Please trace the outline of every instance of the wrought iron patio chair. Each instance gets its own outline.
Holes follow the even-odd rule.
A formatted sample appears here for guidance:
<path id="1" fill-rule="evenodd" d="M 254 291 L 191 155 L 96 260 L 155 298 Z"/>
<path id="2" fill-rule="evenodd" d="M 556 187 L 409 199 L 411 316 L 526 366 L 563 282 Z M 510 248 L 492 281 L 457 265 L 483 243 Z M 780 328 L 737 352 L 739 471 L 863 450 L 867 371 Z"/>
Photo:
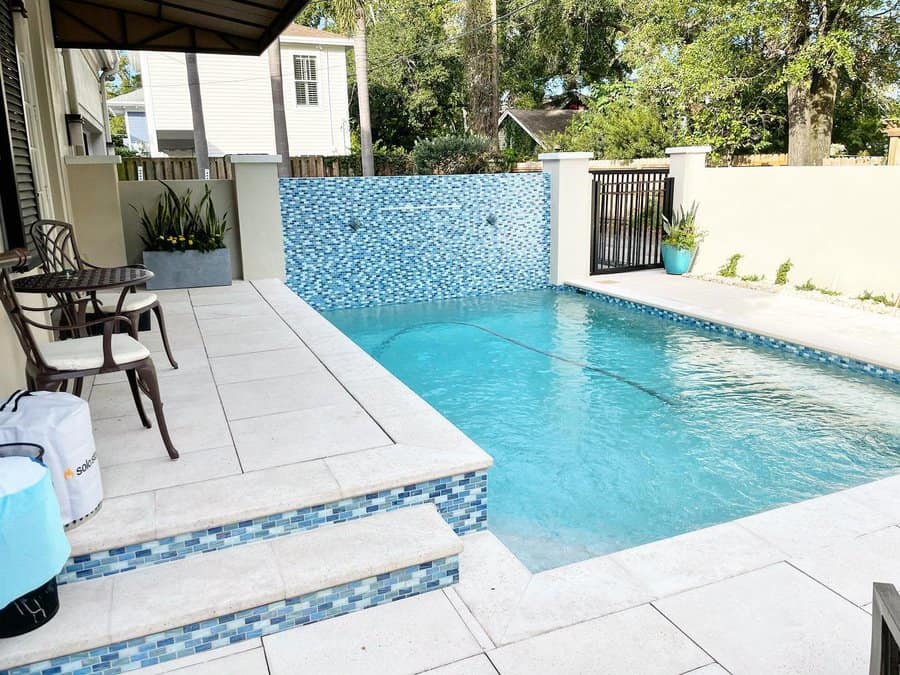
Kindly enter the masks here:
<path id="1" fill-rule="evenodd" d="M 83 258 L 79 252 L 72 225 L 63 221 L 44 219 L 36 222 L 31 229 L 31 234 L 43 267 L 46 272 L 60 272 L 68 270 L 81 270 L 86 268 L 101 269 Z M 155 314 L 159 327 L 163 345 L 167 357 L 173 368 L 177 369 L 178 365 L 172 353 L 167 333 L 164 316 L 158 297 L 154 292 L 138 291 L 132 287 L 132 292 L 127 295 L 119 312 L 116 311 L 120 297 L 120 293 L 96 293 L 96 300 L 91 303 L 94 312 L 103 316 L 122 314 L 128 317 L 137 325 L 140 315 L 151 310 Z M 143 267 L 135 264 L 127 267 Z"/>
<path id="2" fill-rule="evenodd" d="M 102 327 L 102 335 L 79 337 L 45 343 L 36 341 L 33 328 L 57 333 L 58 326 L 43 324 L 26 316 L 26 312 L 46 312 L 60 307 L 27 307 L 19 302 L 7 269 L 16 255 L 25 260 L 25 252 L 10 251 L 0 257 L 0 304 L 8 315 L 26 358 L 25 375 L 29 390 L 64 391 L 68 380 L 80 381 L 87 377 L 110 372 L 125 372 L 139 417 L 145 429 L 152 427 L 141 402 L 141 393 L 150 398 L 163 442 L 170 458 L 177 459 L 179 455 L 171 440 L 166 423 L 155 368 L 148 349 L 137 340 L 135 324 L 128 316 L 111 315 L 67 327 L 74 331 L 81 331 L 97 326 Z M 90 303 L 89 298 L 80 298 L 75 303 Z M 120 326 L 124 326 L 128 333 L 114 332 Z"/>

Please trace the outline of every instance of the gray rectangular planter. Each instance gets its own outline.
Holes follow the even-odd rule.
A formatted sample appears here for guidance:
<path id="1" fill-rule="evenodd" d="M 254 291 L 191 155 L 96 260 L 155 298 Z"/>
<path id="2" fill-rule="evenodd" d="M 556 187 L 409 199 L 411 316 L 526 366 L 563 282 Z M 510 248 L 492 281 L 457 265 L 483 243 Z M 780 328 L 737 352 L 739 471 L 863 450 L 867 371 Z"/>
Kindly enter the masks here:
<path id="1" fill-rule="evenodd" d="M 143 262 L 155 275 L 146 285 L 149 290 L 231 285 L 231 271 L 230 254 L 227 248 L 222 248 L 210 252 L 188 251 L 143 251 Z"/>

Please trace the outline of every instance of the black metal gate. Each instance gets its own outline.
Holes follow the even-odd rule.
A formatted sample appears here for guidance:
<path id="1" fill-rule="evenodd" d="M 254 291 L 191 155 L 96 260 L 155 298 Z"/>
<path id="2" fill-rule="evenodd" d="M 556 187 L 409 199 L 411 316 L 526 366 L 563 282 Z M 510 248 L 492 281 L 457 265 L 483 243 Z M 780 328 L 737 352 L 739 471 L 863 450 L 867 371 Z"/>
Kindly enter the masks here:
<path id="1" fill-rule="evenodd" d="M 663 217 L 671 217 L 672 212 L 674 179 L 668 176 L 668 169 L 615 169 L 592 171 L 592 235 L 591 274 L 602 274 L 662 267 L 660 247 Z"/>

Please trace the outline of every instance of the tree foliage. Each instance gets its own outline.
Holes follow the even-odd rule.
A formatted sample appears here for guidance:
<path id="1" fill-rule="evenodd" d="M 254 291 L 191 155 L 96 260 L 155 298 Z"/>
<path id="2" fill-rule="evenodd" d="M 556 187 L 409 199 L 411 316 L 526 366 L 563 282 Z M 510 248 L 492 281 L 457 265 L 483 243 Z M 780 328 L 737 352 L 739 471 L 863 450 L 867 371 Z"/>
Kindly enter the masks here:
<path id="1" fill-rule="evenodd" d="M 835 92 L 839 84 L 861 83 L 880 96 L 897 80 L 900 31 L 896 5 L 889 7 L 881 0 L 772 0 L 761 2 L 739 0 L 635 0 L 626 4 L 628 31 L 621 56 L 633 74 L 638 95 L 682 118 L 686 141 L 710 143 L 723 155 L 783 148 L 786 130 L 793 140 L 807 143 L 808 159 L 815 161 L 827 139 L 830 146 Z"/>
<path id="2" fill-rule="evenodd" d="M 625 159 L 663 156 L 666 147 L 680 143 L 683 139 L 672 119 L 666 117 L 661 108 L 638 99 L 631 87 L 615 86 L 604 88 L 598 96 L 589 103 L 588 109 L 574 118 L 565 132 L 550 139 L 550 144 L 565 151 L 580 151 L 591 150 L 599 157 L 609 159 Z"/>
<path id="3" fill-rule="evenodd" d="M 622 77 L 625 72 L 617 57 L 617 40 L 622 29 L 621 12 L 615 0 L 540 0 L 530 5 L 523 0 L 501 0 L 498 11 L 502 19 L 500 23 L 501 49 L 501 85 L 512 107 L 538 107 L 550 95 L 575 92 Z M 519 7 L 526 7 L 520 11 L 514 11 Z"/>
<path id="4" fill-rule="evenodd" d="M 368 7 L 371 17 L 368 39 L 370 68 L 369 81 L 372 123 L 376 139 L 386 146 L 399 146 L 410 150 L 417 139 L 462 131 L 464 126 L 465 95 L 463 65 L 457 42 L 447 42 L 453 32 L 458 10 L 456 0 L 431 0 L 427 2 L 415 2 L 408 0 L 370 0 Z M 334 21 L 331 2 L 313 2 L 299 18 L 304 24 L 327 29 L 339 29 Z M 353 99 L 351 114 L 356 119 L 356 103 Z"/>

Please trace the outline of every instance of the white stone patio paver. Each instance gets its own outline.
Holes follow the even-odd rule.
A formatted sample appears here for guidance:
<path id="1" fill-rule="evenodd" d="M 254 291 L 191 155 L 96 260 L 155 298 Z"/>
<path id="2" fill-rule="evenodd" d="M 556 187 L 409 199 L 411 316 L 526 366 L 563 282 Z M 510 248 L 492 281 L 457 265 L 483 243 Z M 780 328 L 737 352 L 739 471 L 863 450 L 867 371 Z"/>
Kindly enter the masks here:
<path id="1" fill-rule="evenodd" d="M 891 521 L 896 523 L 900 522 L 900 475 L 890 477 L 868 483 L 843 491 L 854 500 L 882 513 L 890 517 Z"/>
<path id="2" fill-rule="evenodd" d="M 257 648 L 206 662 L 185 666 L 171 672 L 181 675 L 269 675 L 268 666 L 263 648 Z"/>
<path id="3" fill-rule="evenodd" d="M 627 570 L 656 596 L 661 597 L 713 582 L 767 565 L 784 559 L 784 553 L 761 538 L 733 523 L 725 523 L 645 545 L 622 550 L 609 556 Z"/>
<path id="4" fill-rule="evenodd" d="M 683 675 L 731 675 L 720 664 L 714 663 L 687 672 Z"/>
<path id="5" fill-rule="evenodd" d="M 480 655 L 471 657 L 430 670 L 424 672 L 423 675 L 498 675 L 498 672 L 486 655 Z"/>
<path id="6" fill-rule="evenodd" d="M 865 612 L 790 565 L 779 563 L 771 566 L 654 602 L 659 610 L 730 672 L 736 675 L 767 673 L 835 675 L 866 672 L 871 621 Z"/>
<path id="7" fill-rule="evenodd" d="M 223 333 L 203 336 L 203 340 L 210 358 L 295 347 L 299 344 L 299 340 L 293 331 L 282 322 L 279 321 L 270 328 L 238 333 Z"/>
<path id="8" fill-rule="evenodd" d="M 154 458 L 102 468 L 102 477 L 105 496 L 109 498 L 173 486 L 207 481 L 229 475 L 241 474 L 241 468 L 233 446 L 187 452 L 175 462 L 164 454 Z"/>
<path id="9" fill-rule="evenodd" d="M 751 289 L 665 274 L 663 270 L 644 271 L 565 280 L 573 285 L 773 337 L 900 370 L 900 322 L 894 317 L 806 299 L 800 297 L 767 293 Z"/>
<path id="10" fill-rule="evenodd" d="M 890 527 L 885 529 L 853 539 L 819 551 L 808 557 L 791 560 L 793 565 L 859 606 L 869 605 L 872 601 L 872 583 L 885 582 L 900 586 L 900 527 Z"/>
<path id="11" fill-rule="evenodd" d="M 176 377 L 159 378 L 159 384 L 162 400 L 168 408 L 184 408 L 204 403 L 215 403 L 218 398 L 215 383 L 208 369 L 204 371 L 198 370 L 194 372 Z M 128 384 L 124 381 L 105 384 L 97 384 L 91 389 L 90 402 L 92 419 L 97 420 L 132 415 L 140 427 L 135 406 Z M 144 397 L 142 403 L 149 416 L 152 417 L 152 406 L 148 398 Z"/>
<path id="12" fill-rule="evenodd" d="M 642 606 L 558 630 L 494 650 L 489 656 L 501 675 L 543 675 L 550 673 L 561 675 L 590 675 L 636 673 L 643 675 L 678 675 L 712 662 L 711 658 L 650 605 Z"/>
<path id="13" fill-rule="evenodd" d="M 272 675 L 295 675 L 299 673 L 315 673 L 319 675 L 371 675 L 376 674 L 409 675 L 479 654 L 481 648 L 442 592 L 433 592 L 323 622 L 264 637 L 263 641 Z"/>
<path id="14" fill-rule="evenodd" d="M 443 591 L 457 612 L 457 613 L 483 649 L 488 650 L 492 649 L 497 646 L 490 638 L 481 625 L 468 608 L 458 594 L 455 587 L 449 587 Z"/>
<path id="15" fill-rule="evenodd" d="M 268 317 L 275 315 L 274 309 L 260 297 L 252 299 L 243 298 L 238 301 L 229 303 L 194 305 L 193 312 L 198 320 L 221 318 Z"/>
<path id="16" fill-rule="evenodd" d="M 215 380 L 218 385 L 275 377 L 297 375 L 308 372 L 325 370 L 320 361 L 305 347 L 298 345 L 291 348 L 213 358 L 209 362 Z"/>
<path id="17" fill-rule="evenodd" d="M 327 372 L 315 371 L 298 376 L 278 377 L 223 385 L 219 387 L 219 392 L 228 420 L 236 420 L 259 417 L 280 413 L 337 404 L 352 404 L 353 400 L 344 388 Z"/>
<path id="18" fill-rule="evenodd" d="M 249 662 L 230 660 L 238 657 L 247 652 L 258 651 L 265 665 L 265 654 L 262 648 L 262 638 L 253 638 L 215 649 L 199 652 L 193 655 L 171 660 L 155 665 L 142 668 L 137 671 L 142 675 L 159 675 L 163 673 L 175 672 L 181 675 L 197 675 L 196 667 L 202 675 L 207 675 L 207 671 L 201 670 L 208 664 L 214 664 L 218 667 L 230 667 L 232 663 L 240 663 L 247 667 Z M 268 672 L 267 663 L 264 671 L 250 671 L 250 675 L 266 675 Z M 240 675 L 240 672 L 233 672 L 228 675 Z M 208 675 L 214 675 L 215 671 Z"/>
<path id="19" fill-rule="evenodd" d="M 884 528 L 894 523 L 893 518 L 857 500 L 845 492 L 838 492 L 739 519 L 734 522 L 782 550 L 789 556 L 802 556 L 835 543 Z"/>
<path id="20" fill-rule="evenodd" d="M 513 612 L 518 606 L 532 575 L 522 563 L 489 531 L 467 535 L 464 539 L 464 549 L 460 559 L 460 581 L 455 590 L 495 644 L 501 644 Z"/>
<path id="21" fill-rule="evenodd" d="M 359 450 L 388 445 L 391 441 L 368 414 L 353 401 L 343 403 L 248 419 L 232 421 L 230 426 L 236 448 L 244 471 L 250 471 L 353 452 Z M 322 418 L 330 419 L 329 425 L 322 424 Z"/>
<path id="22" fill-rule="evenodd" d="M 505 644 L 579 622 L 605 615 L 649 601 L 655 597 L 649 589 L 609 557 L 599 557 L 549 570 L 533 575 L 517 607 L 512 614 L 500 643 Z"/>
<path id="23" fill-rule="evenodd" d="M 205 338 L 212 336 L 268 331 L 269 330 L 279 331 L 286 325 L 275 313 L 257 316 L 198 319 L 197 321 L 201 335 Z"/>
<path id="24" fill-rule="evenodd" d="M 95 420 L 93 426 L 98 459 L 104 468 L 145 460 L 150 460 L 168 456 L 161 437 L 156 427 L 155 419 L 149 405 L 146 411 L 154 426 L 150 429 L 143 429 L 135 413 L 118 417 Z M 232 436 L 219 401 L 211 401 L 184 408 L 177 406 L 169 406 L 165 408 L 168 429 L 173 439 L 177 439 L 177 447 L 180 454 L 232 445 Z"/>
<path id="25" fill-rule="evenodd" d="M 235 475 L 188 486 L 181 486 L 155 491 L 155 536 L 159 538 L 173 535 L 179 532 L 203 529 L 277 513 L 281 513 L 308 506 L 338 501 L 342 496 L 339 486 L 323 461 L 313 461 Z"/>
<path id="26" fill-rule="evenodd" d="M 409 446 L 400 444 L 329 456 L 324 460 L 346 495 L 365 494 L 395 487 L 398 477 L 402 477 L 404 486 L 445 476 L 454 476 L 483 469 L 485 460 L 484 452 L 470 442 L 455 446 L 452 454 L 429 447 Z"/>

